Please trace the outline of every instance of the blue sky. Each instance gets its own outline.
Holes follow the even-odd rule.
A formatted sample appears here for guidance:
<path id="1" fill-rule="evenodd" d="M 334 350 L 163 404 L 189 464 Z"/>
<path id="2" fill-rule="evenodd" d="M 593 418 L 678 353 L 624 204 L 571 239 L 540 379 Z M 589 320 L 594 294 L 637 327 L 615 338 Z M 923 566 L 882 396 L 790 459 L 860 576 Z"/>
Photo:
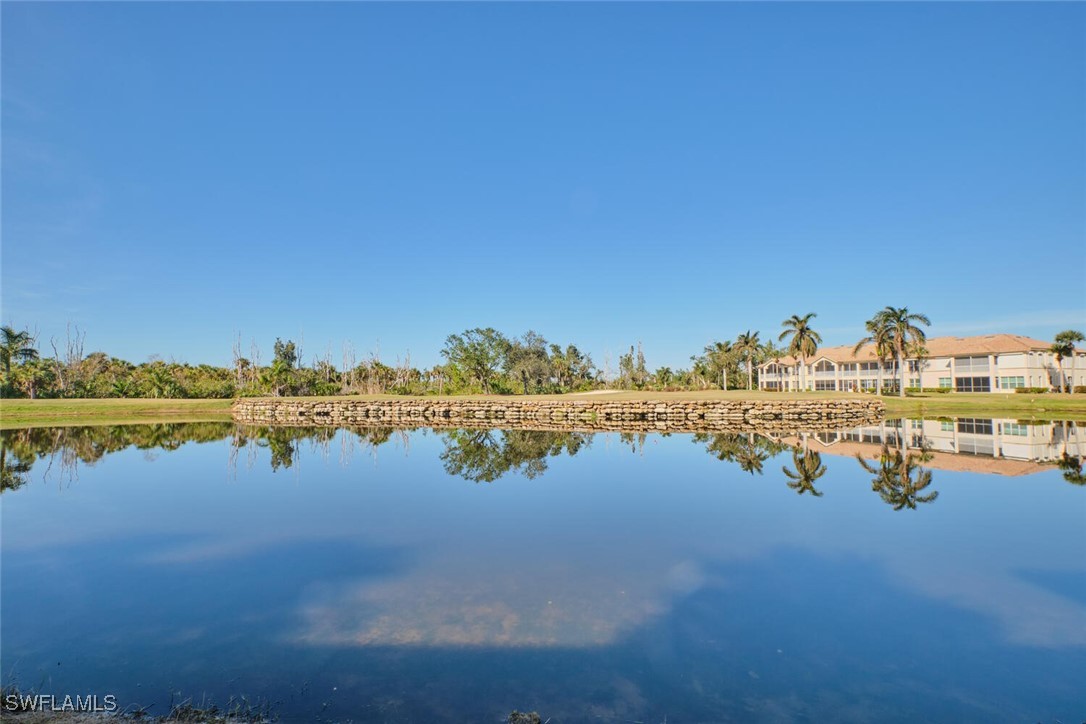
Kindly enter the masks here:
<path id="1" fill-rule="evenodd" d="M 1058 329 L 1086 326 L 1086 10 L 1084 4 L 932 3 L 688 4 L 6 3 L 2 4 L 3 323 L 37 328 L 45 345 L 71 322 L 87 331 L 87 346 L 138 362 L 153 354 L 190 362 L 227 363 L 234 334 L 261 344 L 267 360 L 274 337 L 304 338 L 307 357 L 351 340 L 358 350 L 434 365 L 447 334 L 482 325 L 517 334 L 529 329 L 590 351 L 599 365 L 641 339 L 650 365 L 684 366 L 706 343 L 751 329 L 776 338 L 783 318 L 813 311 L 826 344 L 854 343 L 871 314 L 889 303 L 929 314 L 932 335 L 1013 332 L 1049 339 Z"/>

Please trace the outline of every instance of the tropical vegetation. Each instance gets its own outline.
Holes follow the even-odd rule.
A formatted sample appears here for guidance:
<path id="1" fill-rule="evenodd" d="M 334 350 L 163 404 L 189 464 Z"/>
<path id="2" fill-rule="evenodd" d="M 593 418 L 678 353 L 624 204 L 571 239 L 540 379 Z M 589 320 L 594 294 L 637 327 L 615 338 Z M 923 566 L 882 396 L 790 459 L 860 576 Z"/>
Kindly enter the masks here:
<path id="1" fill-rule="evenodd" d="M 797 385 L 794 389 L 808 389 L 804 378 L 806 363 L 806 359 L 813 357 L 822 341 L 820 335 L 810 327 L 810 320 L 818 315 L 814 313 L 808 313 L 802 317 L 795 315 L 781 323 L 784 329 L 779 336 L 779 341 L 790 340 L 786 352 L 798 360 L 797 375 Z"/>
<path id="2" fill-rule="evenodd" d="M 428 368 L 413 367 L 409 356 L 388 364 L 375 353 L 360 361 L 347 345 L 341 361 L 333 361 L 331 352 L 306 359 L 300 344 L 288 339 L 275 339 L 269 364 L 261 361 L 261 350 L 254 344 L 246 357 L 238 340 L 230 367 L 188 363 L 154 357 L 137 364 L 97 351 L 84 354 L 85 334 L 75 329 L 60 343 L 51 339 L 52 356 L 40 353 L 36 334 L 9 326 L 0 327 L 0 396 L 11 398 L 89 398 L 226 399 L 245 396 L 305 396 L 379 394 L 428 395 L 455 394 L 548 394 L 597 390 L 664 391 L 759 390 L 758 371 L 767 362 L 792 356 L 793 391 L 815 388 L 805 377 L 806 362 L 816 356 L 823 337 L 812 327 L 813 312 L 784 319 L 777 342 L 763 341 L 758 330 L 746 330 L 730 340 L 713 340 L 684 368 L 658 367 L 651 371 L 641 342 L 630 345 L 613 370 L 609 359 L 601 366 L 575 344 L 552 342 L 533 330 L 511 337 L 493 328 L 474 328 L 448 335 L 441 350 L 441 363 Z M 878 363 L 877 395 L 889 387 L 903 398 L 906 392 L 906 359 L 926 356 L 924 328 L 931 323 L 925 315 L 887 306 L 865 322 L 866 335 L 856 344 L 854 353 L 871 344 Z M 1076 345 L 1084 341 L 1082 332 L 1066 330 L 1057 334 L 1051 348 L 1059 368 L 1060 386 L 1070 391 Z M 882 374 L 884 364 L 894 370 L 894 381 L 884 386 Z M 1064 360 L 1071 358 L 1071 375 L 1063 374 Z"/>

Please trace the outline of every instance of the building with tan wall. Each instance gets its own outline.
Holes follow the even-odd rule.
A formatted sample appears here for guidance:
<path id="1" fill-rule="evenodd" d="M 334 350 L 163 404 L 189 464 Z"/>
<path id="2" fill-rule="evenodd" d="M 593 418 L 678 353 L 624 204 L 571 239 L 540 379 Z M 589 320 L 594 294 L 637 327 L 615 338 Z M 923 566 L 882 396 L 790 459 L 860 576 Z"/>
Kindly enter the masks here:
<path id="1" fill-rule="evenodd" d="M 1066 456 L 1082 458 L 1086 453 L 1086 429 L 1073 422 L 1026 423 L 1011 419 L 962 418 L 958 419 L 899 420 L 889 419 L 879 424 L 835 431 L 824 431 L 782 440 L 822 453 L 876 460 L 883 454 L 883 444 L 908 452 L 924 453 L 923 466 L 934 469 L 1016 476 L 1051 470 L 1053 463 Z"/>
<path id="2" fill-rule="evenodd" d="M 907 387 L 942 388 L 960 392 L 1013 392 L 1019 388 L 1039 388 L 1054 389 L 1060 386 L 1061 372 L 1048 342 L 1012 334 L 995 334 L 969 337 L 937 337 L 926 339 L 924 358 L 911 357 L 907 359 Z M 759 387 L 764 390 L 800 390 L 853 391 L 876 390 L 881 379 L 883 387 L 896 387 L 898 376 L 894 360 L 880 361 L 875 354 L 873 345 L 865 345 L 855 352 L 851 346 L 820 348 L 811 359 L 806 360 L 801 378 L 798 360 L 789 356 L 771 360 L 759 366 Z M 1062 375 L 1076 386 L 1086 386 L 1086 350 L 1076 349 L 1073 357 L 1063 358 Z"/>

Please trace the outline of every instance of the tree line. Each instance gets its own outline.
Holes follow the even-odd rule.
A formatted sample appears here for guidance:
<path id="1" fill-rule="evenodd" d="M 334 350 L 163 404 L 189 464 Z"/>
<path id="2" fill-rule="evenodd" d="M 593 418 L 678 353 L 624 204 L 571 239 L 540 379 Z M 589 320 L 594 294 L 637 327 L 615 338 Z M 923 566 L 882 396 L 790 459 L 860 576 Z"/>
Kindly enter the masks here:
<path id="1" fill-rule="evenodd" d="M 291 340 L 275 339 L 269 364 L 262 363 L 260 348 L 254 343 L 244 356 L 240 338 L 234 342 L 231 366 L 197 365 L 153 358 L 137 365 L 99 351 L 84 354 L 85 332 L 71 328 L 63 341 L 50 340 L 51 355 L 40 352 L 36 334 L 8 326 L 0 327 L 0 395 L 7 397 L 53 398 L 229 398 L 241 396 L 312 396 L 366 394 L 547 394 L 605 389 L 673 391 L 720 389 L 758 389 L 758 368 L 766 362 L 792 358 L 800 363 L 790 365 L 793 389 L 809 389 L 805 364 L 816 356 L 823 339 L 812 325 L 815 313 L 785 319 L 776 340 L 762 338 L 760 331 L 747 330 L 732 340 L 713 341 L 691 358 L 689 367 L 677 369 L 663 366 L 650 371 L 640 341 L 618 357 L 616 370 L 607 359 L 602 367 L 574 344 L 557 344 L 532 331 L 512 337 L 492 328 L 475 328 L 447 336 L 441 352 L 442 363 L 424 369 L 412 366 L 409 356 L 389 365 L 374 353 L 360 361 L 352 346 L 345 343 L 341 359 L 333 360 L 331 350 L 305 363 L 300 345 Z M 877 394 L 889 391 L 905 396 L 908 357 L 922 360 L 926 356 L 924 327 L 931 325 L 928 316 L 888 305 L 865 322 L 865 336 L 856 343 L 854 353 L 869 345 L 879 363 Z M 1049 351 L 1054 352 L 1062 387 L 1067 383 L 1061 364 L 1086 337 L 1076 330 L 1060 331 Z M 889 375 L 884 385 L 882 370 Z"/>

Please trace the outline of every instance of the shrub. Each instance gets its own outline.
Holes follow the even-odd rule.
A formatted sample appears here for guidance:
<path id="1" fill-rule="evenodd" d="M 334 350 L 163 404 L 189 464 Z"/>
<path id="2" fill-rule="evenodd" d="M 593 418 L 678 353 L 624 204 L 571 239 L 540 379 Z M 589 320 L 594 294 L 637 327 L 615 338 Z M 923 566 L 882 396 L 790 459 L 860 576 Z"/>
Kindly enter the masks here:
<path id="1" fill-rule="evenodd" d="M 1023 388 L 1016 388 L 1014 393 L 1023 394 L 1045 394 L 1049 392 L 1048 388 L 1040 387 L 1027 387 Z"/>

